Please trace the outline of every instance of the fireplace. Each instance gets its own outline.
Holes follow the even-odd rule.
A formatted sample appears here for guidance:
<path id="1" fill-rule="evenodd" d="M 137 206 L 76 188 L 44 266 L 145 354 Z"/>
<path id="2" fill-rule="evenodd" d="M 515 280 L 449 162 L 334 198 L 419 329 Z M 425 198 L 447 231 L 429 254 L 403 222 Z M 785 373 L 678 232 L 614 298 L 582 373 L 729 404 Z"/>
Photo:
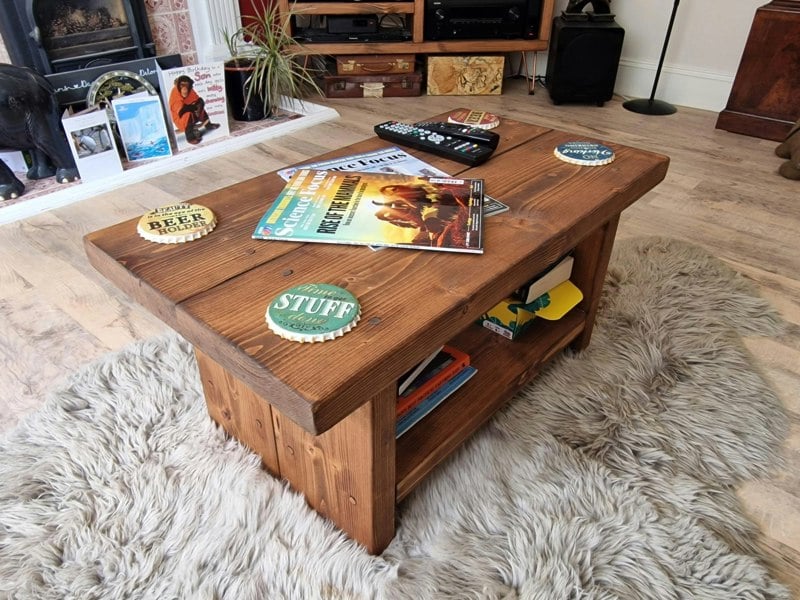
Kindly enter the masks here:
<path id="1" fill-rule="evenodd" d="M 144 0 L 2 0 L 0 7 L 0 29 L 10 58 L 13 64 L 31 67 L 44 74 L 70 71 L 156 56 L 155 46 L 148 23 Z"/>

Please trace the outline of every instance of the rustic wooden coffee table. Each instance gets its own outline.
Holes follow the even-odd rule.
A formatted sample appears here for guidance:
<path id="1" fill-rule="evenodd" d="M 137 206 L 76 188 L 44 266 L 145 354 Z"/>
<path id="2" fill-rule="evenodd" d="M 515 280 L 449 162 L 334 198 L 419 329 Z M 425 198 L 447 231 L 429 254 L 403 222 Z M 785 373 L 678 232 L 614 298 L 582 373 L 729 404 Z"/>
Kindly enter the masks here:
<path id="1" fill-rule="evenodd" d="M 136 218 L 87 235 L 84 243 L 90 262 L 106 277 L 191 342 L 195 348 L 209 413 L 225 430 L 259 454 L 269 472 L 288 480 L 312 506 L 372 552 L 381 552 L 394 536 L 395 505 L 483 424 L 550 359 L 568 345 L 583 349 L 589 341 L 620 213 L 665 177 L 669 158 L 597 139 L 615 150 L 616 161 L 600 167 L 581 167 L 558 160 L 552 152 L 558 144 L 586 137 L 502 118 L 500 144 L 493 158 L 476 169 L 420 152 L 413 152 L 449 173 L 485 179 L 487 191 L 510 206 L 510 210 L 485 221 L 485 251 L 483 255 L 388 249 L 378 252 L 356 246 L 261 241 L 250 239 L 257 222 L 284 184 L 274 172 L 193 199 L 216 213 L 220 224 L 209 236 L 186 244 L 166 245 L 145 241 L 136 233 Z M 283 290 L 306 282 L 324 282 L 347 288 L 362 302 L 362 319 L 354 330 L 333 341 L 304 345 L 280 339 L 267 328 L 264 317 L 268 302 Z M 573 281 L 586 296 L 579 306 L 557 322 L 539 322 L 518 341 L 510 341 L 475 324 L 477 317 L 569 250 L 574 251 Z M 447 341 L 468 352 L 479 372 L 460 391 L 399 439 L 394 436 L 397 377 Z M 373 137 L 319 158 L 373 150 L 390 144 Z"/>

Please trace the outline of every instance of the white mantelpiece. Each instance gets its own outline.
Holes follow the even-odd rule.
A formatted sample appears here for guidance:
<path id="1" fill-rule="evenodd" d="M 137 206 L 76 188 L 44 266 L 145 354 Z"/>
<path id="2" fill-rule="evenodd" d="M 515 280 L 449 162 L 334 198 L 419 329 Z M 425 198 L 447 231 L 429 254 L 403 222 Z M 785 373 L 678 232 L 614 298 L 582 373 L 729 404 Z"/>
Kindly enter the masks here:
<path id="1" fill-rule="evenodd" d="M 233 32 L 241 26 L 241 17 L 237 0 L 191 0 L 188 4 L 195 42 L 198 63 L 204 63 L 225 60 L 229 55 L 224 38 L 223 31 Z"/>

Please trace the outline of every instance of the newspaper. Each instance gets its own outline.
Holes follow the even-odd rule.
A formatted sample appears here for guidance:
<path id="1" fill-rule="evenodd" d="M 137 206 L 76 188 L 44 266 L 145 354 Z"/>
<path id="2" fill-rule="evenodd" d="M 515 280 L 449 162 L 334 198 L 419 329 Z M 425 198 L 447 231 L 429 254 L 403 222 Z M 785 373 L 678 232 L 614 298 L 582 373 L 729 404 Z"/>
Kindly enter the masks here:
<path id="1" fill-rule="evenodd" d="M 279 176 L 288 181 L 295 172 L 302 168 L 321 170 L 375 172 L 391 173 L 437 177 L 450 177 L 449 174 L 417 158 L 398 147 L 394 146 L 381 150 L 353 155 L 291 167 L 276 171 Z M 484 195 L 484 203 L 483 212 L 486 217 L 507 211 L 509 206 L 488 195 Z"/>

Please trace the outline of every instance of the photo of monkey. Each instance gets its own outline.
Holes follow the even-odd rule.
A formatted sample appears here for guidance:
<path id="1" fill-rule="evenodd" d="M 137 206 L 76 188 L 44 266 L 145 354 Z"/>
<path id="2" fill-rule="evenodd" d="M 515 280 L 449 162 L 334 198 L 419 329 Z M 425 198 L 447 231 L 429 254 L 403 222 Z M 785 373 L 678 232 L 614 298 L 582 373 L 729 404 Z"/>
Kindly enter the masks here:
<path id="1" fill-rule="evenodd" d="M 196 144 L 202 141 L 203 133 L 219 128 L 218 124 L 213 123 L 205 109 L 205 102 L 194 89 L 194 81 L 188 75 L 181 75 L 175 79 L 169 100 L 170 114 L 177 131 L 185 133 L 187 142 L 191 144 Z"/>
<path id="2" fill-rule="evenodd" d="M 185 149 L 213 139 L 218 139 L 229 134 L 227 111 L 224 89 L 224 76 L 221 63 L 197 64 L 160 71 L 161 88 L 166 110 L 173 125 L 174 140 L 179 150 Z"/>

